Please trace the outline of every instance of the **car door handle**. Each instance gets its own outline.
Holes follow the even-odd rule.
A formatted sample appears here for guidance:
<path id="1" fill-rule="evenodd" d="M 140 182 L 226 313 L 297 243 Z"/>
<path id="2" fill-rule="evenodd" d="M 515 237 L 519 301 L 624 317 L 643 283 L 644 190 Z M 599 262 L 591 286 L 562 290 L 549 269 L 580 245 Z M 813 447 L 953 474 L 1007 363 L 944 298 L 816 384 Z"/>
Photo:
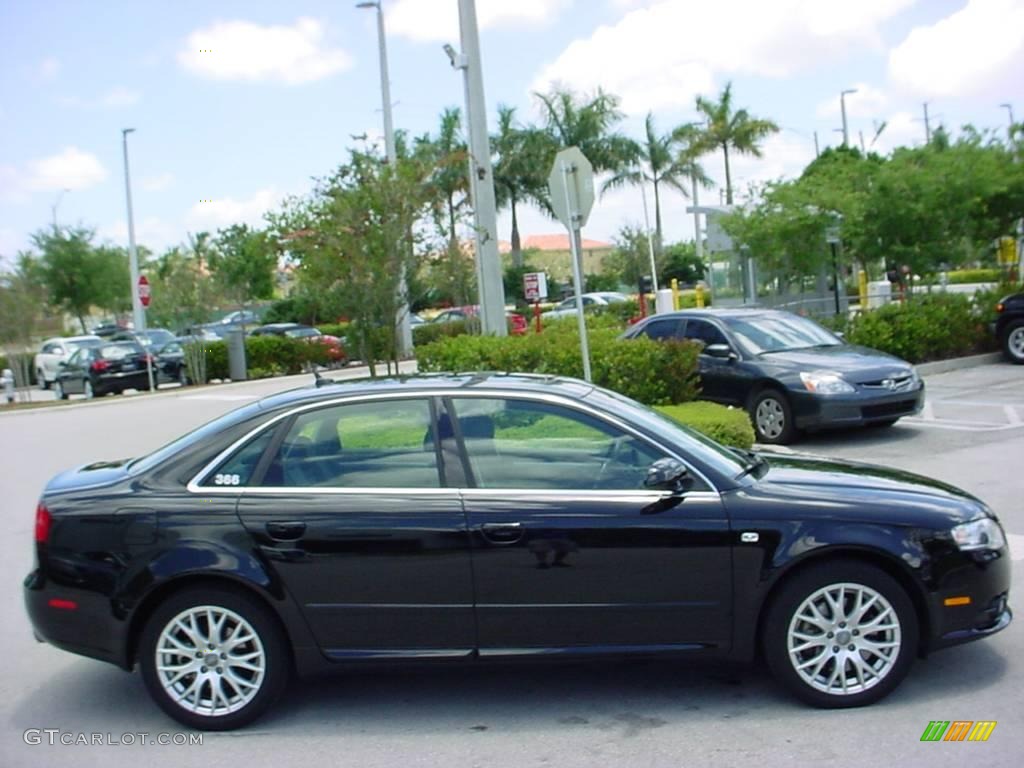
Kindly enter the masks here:
<path id="1" fill-rule="evenodd" d="M 506 523 L 485 523 L 480 526 L 480 530 L 484 538 L 490 542 L 496 544 L 511 544 L 517 542 L 523 537 L 524 528 L 521 522 L 508 522 Z"/>
<path id="2" fill-rule="evenodd" d="M 306 529 L 306 523 L 297 521 L 272 521 L 266 523 L 265 528 L 269 536 L 275 540 L 286 541 L 299 539 L 304 533 Z"/>

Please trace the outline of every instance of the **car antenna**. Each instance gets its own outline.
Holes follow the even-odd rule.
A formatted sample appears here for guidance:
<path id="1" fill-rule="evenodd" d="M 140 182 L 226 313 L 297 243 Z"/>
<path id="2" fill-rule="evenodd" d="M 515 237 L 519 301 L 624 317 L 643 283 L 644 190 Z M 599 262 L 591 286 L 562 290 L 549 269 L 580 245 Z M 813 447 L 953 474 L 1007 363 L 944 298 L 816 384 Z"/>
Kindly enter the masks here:
<path id="1" fill-rule="evenodd" d="M 321 375 L 318 369 L 313 368 L 313 373 L 315 381 L 315 387 L 319 388 L 323 386 L 332 382 Z"/>

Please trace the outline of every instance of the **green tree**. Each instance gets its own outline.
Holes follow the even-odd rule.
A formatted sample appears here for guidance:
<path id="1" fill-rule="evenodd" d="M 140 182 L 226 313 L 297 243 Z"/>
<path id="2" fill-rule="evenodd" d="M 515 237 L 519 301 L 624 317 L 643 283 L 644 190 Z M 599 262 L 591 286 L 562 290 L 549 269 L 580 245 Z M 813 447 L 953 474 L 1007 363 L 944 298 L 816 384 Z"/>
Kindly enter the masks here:
<path id="1" fill-rule="evenodd" d="M 671 188 L 687 198 L 691 195 L 686 182 L 693 180 L 707 188 L 712 183 L 698 162 L 692 150 L 691 136 L 677 129 L 667 134 L 657 134 L 652 113 L 648 113 L 645 123 L 645 135 L 643 140 L 634 146 L 632 161 L 622 167 L 603 184 L 602 193 L 625 186 L 641 186 L 650 184 L 653 192 L 655 216 L 655 235 L 654 242 L 656 253 L 661 254 L 663 239 L 661 197 L 661 187 Z"/>
<path id="2" fill-rule="evenodd" d="M 545 161 L 549 154 L 549 143 L 544 133 L 533 127 L 522 127 L 516 123 L 514 107 L 498 105 L 498 132 L 491 137 L 491 150 L 495 156 L 493 171 L 496 199 L 499 210 L 508 207 L 511 214 L 511 253 L 513 265 L 520 268 L 524 266 L 517 213 L 518 205 L 528 200 L 543 209 L 548 210 Z"/>
<path id="3" fill-rule="evenodd" d="M 237 224 L 219 231 L 206 258 L 211 273 L 223 294 L 243 309 L 254 300 L 271 298 L 273 294 L 278 256 L 274 243 L 265 231 L 253 229 L 245 224 Z"/>
<path id="4" fill-rule="evenodd" d="M 696 256 L 696 244 L 692 241 L 674 243 L 666 246 L 663 252 L 663 265 L 658 273 L 662 284 L 668 284 L 673 278 L 682 284 L 693 284 L 700 280 L 705 279 L 706 265 Z"/>
<path id="5" fill-rule="evenodd" d="M 647 233 L 640 227 L 625 224 L 613 238 L 615 248 L 604 262 L 605 271 L 615 276 L 624 284 L 631 286 L 637 286 L 641 276 L 650 274 L 650 252 Z M 660 275 L 661 266 L 656 260 Z"/>
<path id="6" fill-rule="evenodd" d="M 42 279 L 41 265 L 33 253 L 23 252 L 17 255 L 15 267 L 12 271 L 0 274 L 0 342 L 3 346 L 9 365 L 14 373 L 16 385 L 26 391 L 30 383 L 30 372 L 33 356 L 31 352 L 26 352 L 40 329 L 46 310 L 46 287 Z M 27 392 L 23 391 L 21 396 L 23 400 L 28 400 Z"/>
<path id="7" fill-rule="evenodd" d="M 208 233 L 202 232 L 191 238 L 189 244 L 171 247 L 155 260 L 149 270 L 152 286 L 151 303 L 147 311 L 148 326 L 167 327 L 179 331 L 210 320 L 213 308 L 221 304 L 224 298 L 217 281 L 210 279 L 206 266 Z"/>
<path id="8" fill-rule="evenodd" d="M 723 153 L 726 184 L 726 201 L 730 206 L 733 202 L 733 194 L 729 154 L 731 149 L 737 153 L 761 157 L 760 143 L 769 136 L 778 132 L 779 128 L 775 122 L 750 115 L 746 109 L 733 110 L 731 83 L 727 83 L 716 102 L 699 95 L 696 100 L 696 108 L 706 121 L 704 128 L 700 131 L 697 146 L 707 152 L 721 149 Z"/>

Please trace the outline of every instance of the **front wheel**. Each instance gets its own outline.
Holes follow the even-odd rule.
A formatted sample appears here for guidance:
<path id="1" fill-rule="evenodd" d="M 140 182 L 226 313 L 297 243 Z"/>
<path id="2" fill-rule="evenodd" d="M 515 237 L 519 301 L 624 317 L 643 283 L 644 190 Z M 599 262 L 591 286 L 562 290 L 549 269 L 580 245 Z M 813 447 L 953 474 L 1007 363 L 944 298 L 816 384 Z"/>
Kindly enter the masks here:
<path id="1" fill-rule="evenodd" d="M 1024 320 L 1018 320 L 1009 324 L 1004 332 L 1003 339 L 1003 351 L 1005 358 L 1016 364 L 1024 364 Z"/>
<path id="2" fill-rule="evenodd" d="M 895 580 L 875 567 L 857 562 L 841 560 L 812 567 L 784 586 L 770 606 L 762 639 L 767 662 L 776 678 L 801 700 L 819 707 L 838 708 L 862 706 L 876 702 L 893 691 L 909 671 L 918 643 L 918 621 L 909 597 Z"/>
<path id="3" fill-rule="evenodd" d="M 158 608 L 145 627 L 140 644 L 140 662 L 143 679 L 151 696 L 167 714 L 187 726 L 207 730 L 228 730 L 244 726 L 259 717 L 283 692 L 290 674 L 290 659 L 284 634 L 271 612 L 253 597 L 230 589 L 210 587 L 187 589 L 174 595 Z"/>
<path id="4" fill-rule="evenodd" d="M 54 382 L 55 399 L 60 400 L 68 400 L 68 395 L 64 388 L 63 383 L 59 380 Z"/>
<path id="5" fill-rule="evenodd" d="M 183 387 L 187 386 L 189 382 L 188 377 L 186 370 L 184 366 L 179 368 L 178 373 L 177 379 L 179 384 Z"/>
<path id="6" fill-rule="evenodd" d="M 45 391 L 49 389 L 50 383 L 46 380 L 45 375 L 42 369 L 38 369 L 36 372 L 36 377 L 37 383 L 40 389 Z"/>
<path id="7" fill-rule="evenodd" d="M 758 442 L 773 444 L 786 444 L 792 442 L 797 434 L 793 421 L 792 410 L 785 395 L 774 389 L 766 389 L 758 393 L 752 398 L 749 408 L 750 415 Z"/>

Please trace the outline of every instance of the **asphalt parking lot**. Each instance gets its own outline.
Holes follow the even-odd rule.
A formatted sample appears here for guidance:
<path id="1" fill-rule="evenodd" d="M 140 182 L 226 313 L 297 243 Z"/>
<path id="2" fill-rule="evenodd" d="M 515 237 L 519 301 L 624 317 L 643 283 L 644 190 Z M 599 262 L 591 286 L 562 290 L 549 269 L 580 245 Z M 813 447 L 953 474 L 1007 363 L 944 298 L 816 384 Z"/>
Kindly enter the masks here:
<path id="1" fill-rule="evenodd" d="M 938 653 L 915 666 L 902 686 L 884 702 L 863 710 L 817 711 L 793 702 L 760 669 L 645 662 L 574 667 L 538 666 L 359 673 L 297 684 L 270 714 L 243 732 L 204 735 L 202 745 L 54 745 L 25 743 L 27 729 L 52 729 L 125 741 L 124 734 L 147 733 L 142 742 L 181 730 L 149 701 L 138 676 L 34 642 L 22 607 L 20 583 L 30 567 L 33 514 L 39 492 L 49 476 L 72 465 L 148 451 L 226 410 L 297 383 L 295 379 L 274 380 L 129 397 L 0 415 L 0 476 L 7 533 L 0 541 L 0 637 L 6 661 L 0 680 L 0 766 L 270 765 L 395 766 L 788 766 L 820 761 L 833 765 L 1020 765 L 1024 745 L 1024 632 L 1018 623 L 990 640 Z M 1009 534 L 1017 584 L 1024 573 L 1024 368 L 999 364 L 927 377 L 928 408 L 892 428 L 816 434 L 793 447 L 798 451 L 879 463 L 938 477 L 979 495 L 1000 515 Z M 930 720 L 996 720 L 998 724 L 987 743 L 922 743 L 919 739 Z"/>

